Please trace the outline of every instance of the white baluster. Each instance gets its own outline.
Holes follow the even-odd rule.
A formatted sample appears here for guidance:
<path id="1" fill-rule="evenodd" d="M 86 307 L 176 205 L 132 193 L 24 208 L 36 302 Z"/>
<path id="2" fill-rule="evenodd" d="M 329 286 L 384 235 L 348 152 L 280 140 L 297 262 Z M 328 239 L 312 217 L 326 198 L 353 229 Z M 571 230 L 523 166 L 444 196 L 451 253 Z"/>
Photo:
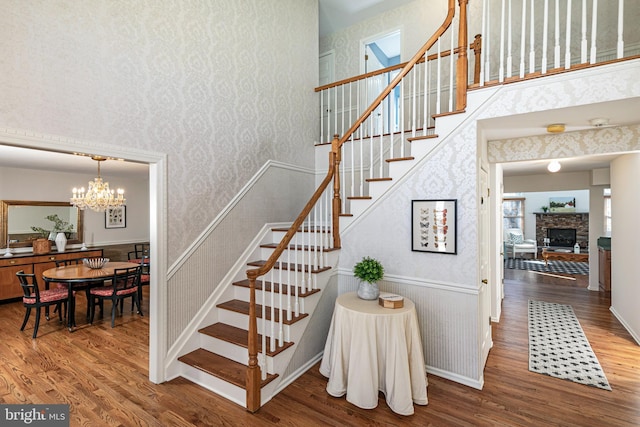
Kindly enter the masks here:
<path id="1" fill-rule="evenodd" d="M 522 5 L 521 28 L 521 40 L 520 53 L 519 76 L 520 78 L 524 78 L 525 72 L 525 56 L 526 46 L 525 48 L 526 40 L 526 0 L 522 0 Z"/>
<path id="2" fill-rule="evenodd" d="M 554 34 L 555 38 L 554 45 L 554 68 L 560 68 L 560 38 L 559 40 L 560 34 L 560 29 L 559 25 L 560 21 L 559 4 L 558 0 L 555 0 L 555 21 Z"/>
<path id="3" fill-rule="evenodd" d="M 535 1 L 531 0 L 530 19 L 530 41 L 529 64 L 529 72 L 534 74 L 535 70 L 535 24 L 534 5 Z"/>
<path id="4" fill-rule="evenodd" d="M 300 312 L 299 301 L 299 286 L 300 288 L 299 276 L 297 273 L 297 268 L 293 270 L 295 291 L 294 304 L 295 316 L 298 317 Z M 297 266 L 298 262 L 298 250 L 299 252 L 298 244 L 298 240 L 299 232 L 297 229 L 294 235 L 295 242 L 294 247 L 295 245 L 294 258 L 294 265 Z"/>
<path id="5" fill-rule="evenodd" d="M 508 29 L 507 35 L 508 39 L 507 44 L 507 55 L 506 76 L 507 78 L 512 77 L 512 69 L 513 65 L 512 52 L 512 0 L 508 0 Z"/>
<path id="6" fill-rule="evenodd" d="M 266 341 L 266 298 L 266 277 L 264 274 L 262 277 L 262 317 L 261 321 L 262 325 L 262 335 L 261 340 L 262 344 L 261 359 L 261 368 L 262 380 L 266 379 L 267 372 L 266 361 L 267 344 Z"/>
<path id="7" fill-rule="evenodd" d="M 565 59 L 565 69 L 571 69 L 571 30 L 572 0 L 567 0 L 566 30 L 565 37 L 566 38 Z"/>
<path id="8" fill-rule="evenodd" d="M 547 58 L 548 36 L 548 0 L 544 0 L 543 24 L 543 37 L 542 56 L 541 73 L 544 74 L 547 72 Z"/>
<path id="9" fill-rule="evenodd" d="M 499 62 L 499 72 L 498 81 L 503 83 L 505 74 L 504 71 L 505 39 L 505 0 L 501 0 L 500 30 L 500 39 Z"/>
<path id="10" fill-rule="evenodd" d="M 325 90 L 321 91 L 320 94 L 319 99 L 320 103 L 320 137 L 319 142 L 322 143 L 325 141 L 324 138 L 324 98 Z"/>
<path id="11" fill-rule="evenodd" d="M 271 289 L 270 296 L 271 294 L 270 311 L 270 349 L 272 352 L 275 351 L 276 347 L 275 319 L 275 273 L 272 268 L 271 273 Z"/>
<path id="12" fill-rule="evenodd" d="M 278 337 L 278 345 L 281 346 L 283 345 L 283 332 L 284 312 L 282 296 L 283 292 L 282 267 L 282 262 L 279 258 L 279 263 L 280 267 L 279 271 L 278 292 L 278 303 L 279 307 L 278 308 L 279 314 Z M 275 288 L 275 283 L 271 286 Z M 287 267 L 290 268 L 290 266 Z"/>
<path id="13" fill-rule="evenodd" d="M 455 72 L 454 63 L 454 40 L 455 32 L 451 30 L 452 28 L 456 28 L 459 26 L 455 25 L 450 27 L 450 44 L 449 67 L 449 95 L 448 112 L 454 111 L 453 104 L 454 84 L 453 84 Z M 457 21 L 454 16 L 454 21 L 458 22 Z"/>
<path id="14" fill-rule="evenodd" d="M 437 87 L 436 94 L 436 114 L 440 114 L 441 110 L 441 52 L 441 38 L 438 38 L 437 45 L 437 72 L 436 83 Z"/>
<path id="15" fill-rule="evenodd" d="M 488 42 L 490 39 L 487 29 L 488 23 L 488 0 L 483 0 L 482 7 L 482 14 L 481 33 L 484 38 L 483 44 Z M 479 85 L 484 87 L 485 79 L 485 71 L 488 75 L 489 64 L 484 62 L 488 60 L 488 55 L 485 53 L 486 49 L 484 45 L 481 51 L 480 66 L 480 76 Z"/>
<path id="16" fill-rule="evenodd" d="M 287 311 L 286 309 L 287 315 L 287 320 L 291 322 L 292 316 L 292 308 L 291 301 L 292 297 L 291 286 L 292 281 L 291 278 L 291 268 L 287 269 L 286 289 Z M 291 267 L 291 242 L 288 243 L 287 250 L 287 265 Z M 284 286 L 281 282 L 281 293 L 284 287 Z"/>
<path id="17" fill-rule="evenodd" d="M 581 63 L 586 63 L 587 61 L 588 47 L 587 49 L 588 44 L 587 39 L 587 0 L 582 0 L 582 6 L 581 29 Z"/>
<path id="18" fill-rule="evenodd" d="M 404 83 L 402 80 L 399 84 L 400 88 L 400 98 L 399 103 L 400 119 L 399 124 L 400 122 L 400 140 L 404 142 L 404 135 L 405 131 L 404 122 L 405 114 L 404 87 Z M 404 144 L 401 144 L 400 149 L 400 157 L 404 157 Z"/>
<path id="19" fill-rule="evenodd" d="M 334 123 L 333 132 L 332 132 L 327 136 L 331 139 L 332 138 L 334 134 L 338 133 L 338 120 L 337 122 L 338 116 L 338 90 L 337 86 L 335 87 L 334 88 Z"/>
<path id="20" fill-rule="evenodd" d="M 597 25 L 597 16 L 598 0 L 593 0 L 592 15 L 591 43 L 590 60 L 591 65 L 596 63 L 596 47 Z"/>
<path id="21" fill-rule="evenodd" d="M 623 58 L 624 54 L 624 47 L 623 34 L 624 24 L 623 20 L 624 14 L 624 0 L 619 0 L 618 5 L 618 30 L 617 35 L 618 33 L 617 50 L 617 59 Z"/>
<path id="22" fill-rule="evenodd" d="M 344 135 L 345 131 L 345 98 L 344 94 L 345 90 L 345 85 L 341 85 L 342 99 L 341 123 L 341 130 L 338 135 Z"/>
<path id="23" fill-rule="evenodd" d="M 379 152 L 380 150 L 379 159 L 379 177 L 383 177 L 383 150 L 384 152 L 383 147 L 384 140 L 382 132 L 378 137 L 379 141 Z M 383 124 L 384 112 L 384 107 L 383 109 L 384 104 L 382 103 L 380 106 L 380 112 L 379 121 L 381 125 Z"/>

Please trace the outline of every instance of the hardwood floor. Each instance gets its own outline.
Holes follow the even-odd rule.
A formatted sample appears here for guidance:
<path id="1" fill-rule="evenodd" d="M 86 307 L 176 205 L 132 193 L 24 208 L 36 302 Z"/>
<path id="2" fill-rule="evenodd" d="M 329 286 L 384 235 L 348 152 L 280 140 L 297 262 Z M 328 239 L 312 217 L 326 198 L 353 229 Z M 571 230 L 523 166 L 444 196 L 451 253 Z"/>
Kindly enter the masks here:
<path id="1" fill-rule="evenodd" d="M 23 333 L 19 331 L 24 311 L 21 303 L 0 304 L 0 404 L 51 403 L 70 403 L 71 426 L 387 426 L 548 426 L 640 426 L 640 348 L 609 311 L 609 298 L 599 293 L 586 290 L 584 275 L 576 280 L 508 269 L 505 274 L 505 295 L 501 322 L 493 326 L 494 345 L 486 362 L 484 390 L 477 390 L 429 374 L 428 406 L 415 406 L 415 415 L 404 417 L 390 411 L 381 395 L 377 409 L 366 410 L 355 407 L 342 398 L 331 397 L 325 392 L 326 380 L 319 372 L 319 363 L 254 414 L 185 380 L 179 379 L 156 385 L 148 381 L 147 366 L 148 319 L 128 312 L 117 318 L 115 329 L 110 328 L 109 315 L 89 326 L 84 319 L 84 295 L 78 295 L 77 319 L 79 328 L 71 334 L 56 320 L 43 320 L 36 340 L 31 339 L 33 318 Z M 528 372 L 527 299 L 535 299 L 572 305 L 612 387 L 612 392 Z M 147 295 L 142 306 L 146 314 L 149 299 Z"/>

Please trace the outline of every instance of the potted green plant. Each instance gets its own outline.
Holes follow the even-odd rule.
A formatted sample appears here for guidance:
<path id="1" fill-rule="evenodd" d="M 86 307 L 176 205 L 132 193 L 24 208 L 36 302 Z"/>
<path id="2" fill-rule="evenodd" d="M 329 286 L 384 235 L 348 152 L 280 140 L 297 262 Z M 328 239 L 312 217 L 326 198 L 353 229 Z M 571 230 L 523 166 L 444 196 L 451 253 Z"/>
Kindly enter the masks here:
<path id="1" fill-rule="evenodd" d="M 383 278 L 384 274 L 384 267 L 379 261 L 370 257 L 364 257 L 361 261 L 355 264 L 353 271 L 355 276 L 356 277 L 361 280 L 357 292 L 359 298 L 367 300 L 376 300 L 379 295 L 379 287 L 377 282 Z"/>
<path id="2" fill-rule="evenodd" d="M 68 238 L 67 236 L 73 231 L 74 226 L 67 221 L 63 220 L 56 214 L 52 214 L 45 217 L 49 221 L 53 222 L 53 226 L 51 230 L 47 230 L 41 227 L 36 227 L 32 226 L 31 229 L 36 232 L 39 233 L 43 236 L 48 236 L 48 240 L 53 240 L 56 244 L 58 252 L 64 252 Z"/>
<path id="3" fill-rule="evenodd" d="M 548 207 L 546 206 L 542 206 L 541 208 L 544 213 L 546 213 L 548 211 Z"/>

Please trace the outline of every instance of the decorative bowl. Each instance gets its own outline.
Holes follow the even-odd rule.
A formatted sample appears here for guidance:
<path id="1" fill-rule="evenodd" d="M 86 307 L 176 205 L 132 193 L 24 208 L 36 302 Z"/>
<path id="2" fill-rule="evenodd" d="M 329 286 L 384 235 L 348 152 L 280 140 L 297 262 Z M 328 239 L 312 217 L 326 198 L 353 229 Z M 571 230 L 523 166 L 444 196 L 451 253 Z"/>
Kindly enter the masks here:
<path id="1" fill-rule="evenodd" d="M 108 261 L 109 263 L 109 258 L 85 258 L 84 260 L 83 258 L 83 263 L 88 267 L 92 269 L 101 269 Z"/>

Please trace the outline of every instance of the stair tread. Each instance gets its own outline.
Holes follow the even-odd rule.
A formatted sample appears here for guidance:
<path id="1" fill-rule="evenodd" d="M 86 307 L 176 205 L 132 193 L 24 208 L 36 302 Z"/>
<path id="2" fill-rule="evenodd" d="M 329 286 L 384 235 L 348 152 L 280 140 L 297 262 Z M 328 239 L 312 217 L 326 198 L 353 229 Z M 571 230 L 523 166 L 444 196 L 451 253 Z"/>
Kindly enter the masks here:
<path id="1" fill-rule="evenodd" d="M 297 246 L 289 244 L 288 249 L 293 250 L 314 251 L 320 252 L 320 246 L 299 245 Z M 265 248 L 270 248 L 275 249 L 280 243 L 267 243 L 265 244 L 261 244 L 260 247 Z M 323 247 L 322 250 L 324 252 L 331 252 L 337 250 L 336 248 L 329 248 Z"/>
<path id="2" fill-rule="evenodd" d="M 371 198 L 371 196 L 348 196 L 347 199 L 350 200 L 370 200 Z"/>
<path id="3" fill-rule="evenodd" d="M 407 141 L 411 142 L 421 140 L 428 139 L 432 139 L 437 138 L 440 136 L 436 134 L 431 134 L 429 135 L 424 135 L 420 136 L 412 137 L 407 138 Z"/>
<path id="4" fill-rule="evenodd" d="M 298 286 L 298 297 L 306 297 L 315 294 L 321 291 L 318 289 L 308 290 L 301 286 Z M 271 286 L 275 284 L 275 292 L 279 293 L 280 289 L 280 284 L 277 283 L 273 284 L 272 282 L 264 281 L 266 291 L 271 292 Z M 250 288 L 250 283 L 249 279 L 244 279 L 244 280 L 233 282 L 233 285 L 243 287 Z M 285 285 L 283 294 L 289 294 L 289 292 L 295 290 L 295 287 L 291 287 Z M 262 280 L 256 280 L 256 290 L 262 290 L 263 284 Z"/>
<path id="5" fill-rule="evenodd" d="M 201 348 L 179 357 L 178 360 L 204 372 L 221 379 L 243 389 L 246 389 L 247 366 Z M 267 374 L 267 378 L 261 382 L 261 388 L 279 376 L 276 374 Z"/>
<path id="6" fill-rule="evenodd" d="M 329 270 L 331 268 L 327 266 L 325 267 L 314 268 L 306 264 L 276 263 L 273 268 L 276 269 L 288 270 L 309 272 L 309 268 L 311 267 L 311 273 L 318 273 Z M 266 264 L 266 260 L 258 260 L 256 261 L 250 261 L 247 265 L 256 267 L 260 267 Z"/>
<path id="7" fill-rule="evenodd" d="M 397 158 L 386 159 L 386 162 L 388 162 L 405 161 L 414 160 L 415 158 L 410 156 L 409 157 L 405 157 Z"/>
<path id="8" fill-rule="evenodd" d="M 314 227 L 304 226 L 306 227 L 301 227 L 296 230 L 299 232 L 312 232 L 331 233 L 331 229 L 326 227 Z M 275 227 L 270 230 L 277 232 L 288 232 L 290 228 L 286 227 Z"/>
<path id="9" fill-rule="evenodd" d="M 224 309 L 249 316 L 249 302 L 234 299 L 222 303 L 216 304 L 218 308 Z M 290 325 L 299 321 L 308 316 L 306 313 L 300 313 L 297 317 L 293 312 L 291 320 L 283 319 L 283 324 Z M 262 318 L 262 304 L 256 304 L 256 318 Z M 271 320 L 271 306 L 265 306 L 266 320 Z M 274 321 L 279 322 L 279 310 L 274 310 Z"/>
<path id="10" fill-rule="evenodd" d="M 244 348 L 248 348 L 248 331 L 244 329 L 239 328 L 223 323 L 219 322 L 200 329 L 198 332 Z M 275 351 L 266 350 L 267 355 L 272 357 L 280 353 L 293 345 L 293 342 L 284 342 L 283 345 L 279 346 L 276 339 L 276 347 Z M 258 352 L 262 352 L 262 335 L 259 333 L 257 342 L 258 344 Z M 266 336 L 266 343 L 267 349 L 269 349 L 271 338 Z"/>
<path id="11" fill-rule="evenodd" d="M 439 117 L 449 116 L 451 115 L 462 114 L 466 112 L 467 111 L 463 109 L 461 110 L 456 110 L 448 112 L 441 113 L 432 115 L 433 120 L 434 119 L 436 119 Z"/>
<path id="12" fill-rule="evenodd" d="M 365 181 L 368 182 L 373 182 L 386 181 L 390 181 L 393 179 L 390 177 L 382 177 L 380 178 L 366 178 Z"/>

